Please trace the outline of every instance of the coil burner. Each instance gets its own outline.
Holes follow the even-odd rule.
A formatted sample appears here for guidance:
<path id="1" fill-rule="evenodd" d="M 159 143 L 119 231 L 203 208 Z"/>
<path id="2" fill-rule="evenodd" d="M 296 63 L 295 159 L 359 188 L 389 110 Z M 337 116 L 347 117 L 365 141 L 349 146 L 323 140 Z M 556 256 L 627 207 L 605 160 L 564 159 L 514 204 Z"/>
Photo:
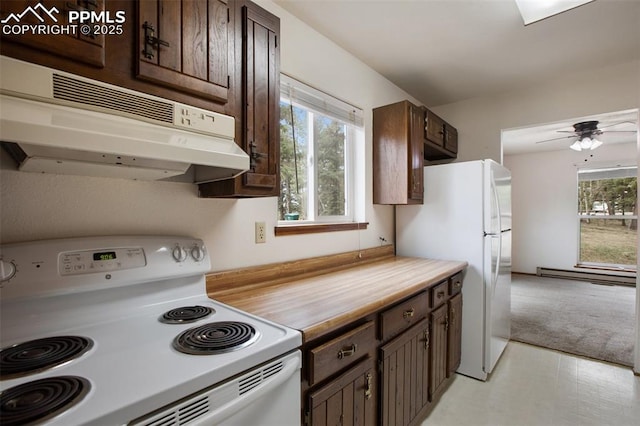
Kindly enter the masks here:
<path id="1" fill-rule="evenodd" d="M 250 325 L 242 322 L 230 321 L 225 322 L 214 322 L 205 324 L 185 331 L 179 335 L 174 340 L 173 345 L 175 349 L 186 354 L 199 355 L 217 354 L 237 350 L 249 346 L 258 340 L 260 334 Z"/>
<path id="2" fill-rule="evenodd" d="M 54 417 L 81 401 L 90 389 L 90 384 L 86 379 L 75 376 L 58 376 L 27 382 L 8 389 L 0 394 L 0 423 L 4 426 L 22 425 L 45 421 Z"/>
<path id="3" fill-rule="evenodd" d="M 166 312 L 160 317 L 160 321 L 164 323 L 175 324 L 190 323 L 206 317 L 215 313 L 213 308 L 197 305 L 193 306 L 189 306 L 176 308 Z"/>
<path id="4" fill-rule="evenodd" d="M 93 341 L 87 338 L 76 336 L 56 336 L 32 340 L 8 347 L 0 351 L 0 378 L 5 379 L 20 377 L 49 369 L 70 361 L 80 356 L 89 350 L 93 345 Z"/>

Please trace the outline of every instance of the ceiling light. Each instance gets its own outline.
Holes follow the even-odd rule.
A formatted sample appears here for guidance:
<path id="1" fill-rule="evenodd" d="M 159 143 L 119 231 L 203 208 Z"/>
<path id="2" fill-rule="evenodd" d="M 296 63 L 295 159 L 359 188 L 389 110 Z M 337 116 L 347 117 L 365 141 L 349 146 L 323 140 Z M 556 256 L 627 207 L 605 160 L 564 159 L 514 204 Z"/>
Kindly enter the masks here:
<path id="1" fill-rule="evenodd" d="M 523 24 L 527 25 L 560 13 L 588 3 L 595 0 L 515 0 L 525 23 Z"/>
<path id="2" fill-rule="evenodd" d="M 602 142 L 596 139 L 586 136 L 581 139 L 575 141 L 570 147 L 571 149 L 576 151 L 589 150 L 593 150 L 597 148 L 603 144 Z"/>

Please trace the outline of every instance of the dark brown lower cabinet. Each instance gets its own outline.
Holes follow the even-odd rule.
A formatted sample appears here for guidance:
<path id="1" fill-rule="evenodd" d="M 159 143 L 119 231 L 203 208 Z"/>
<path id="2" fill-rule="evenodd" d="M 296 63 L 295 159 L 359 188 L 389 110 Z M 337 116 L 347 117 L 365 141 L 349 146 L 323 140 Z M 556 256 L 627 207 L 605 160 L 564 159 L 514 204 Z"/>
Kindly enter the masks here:
<path id="1" fill-rule="evenodd" d="M 381 416 L 380 423 L 384 426 L 393 426 L 410 425 L 415 420 L 421 421 L 423 412 L 429 404 L 428 388 L 429 384 L 429 350 L 430 341 L 429 320 L 425 318 L 414 326 L 392 341 L 381 347 L 380 351 L 381 369 L 381 381 L 380 385 L 381 397 Z"/>
<path id="2" fill-rule="evenodd" d="M 370 358 L 366 358 L 346 372 L 309 395 L 309 425 L 376 425 L 376 395 L 378 391 L 376 384 L 376 371 L 374 367 L 374 361 Z"/>
<path id="3" fill-rule="evenodd" d="M 442 391 L 448 375 L 447 363 L 448 359 L 447 353 L 448 327 L 448 305 L 445 303 L 431 313 L 431 347 L 432 349 L 430 387 L 430 395 L 432 400 L 438 396 Z"/>
<path id="4" fill-rule="evenodd" d="M 462 294 L 458 293 L 450 299 L 448 303 L 449 307 L 448 350 L 448 356 L 447 377 L 449 377 L 455 373 L 459 366 L 461 361 L 461 345 L 462 311 Z"/>

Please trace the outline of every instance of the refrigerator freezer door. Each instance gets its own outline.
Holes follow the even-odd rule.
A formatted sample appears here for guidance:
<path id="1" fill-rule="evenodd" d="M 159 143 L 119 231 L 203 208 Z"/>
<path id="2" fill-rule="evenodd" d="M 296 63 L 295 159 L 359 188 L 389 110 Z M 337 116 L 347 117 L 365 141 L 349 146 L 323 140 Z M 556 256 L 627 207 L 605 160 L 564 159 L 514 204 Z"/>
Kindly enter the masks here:
<path id="1" fill-rule="evenodd" d="M 508 169 L 492 160 L 485 160 L 485 187 L 491 187 L 491 191 L 488 195 L 493 199 L 490 201 L 486 199 L 484 201 L 490 205 L 490 214 L 487 218 L 490 222 L 485 222 L 485 231 L 489 233 L 497 233 L 497 232 L 511 229 L 511 174 Z"/>

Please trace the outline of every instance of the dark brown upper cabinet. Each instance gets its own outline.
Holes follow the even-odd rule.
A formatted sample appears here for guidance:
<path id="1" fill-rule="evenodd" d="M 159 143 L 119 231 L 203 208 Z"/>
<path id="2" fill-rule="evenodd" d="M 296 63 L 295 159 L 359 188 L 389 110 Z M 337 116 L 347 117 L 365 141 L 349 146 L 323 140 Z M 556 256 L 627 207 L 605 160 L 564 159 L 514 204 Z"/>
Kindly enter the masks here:
<path id="1" fill-rule="evenodd" d="M 422 204 L 423 200 L 424 132 L 423 128 L 424 114 L 422 109 L 407 101 L 397 103 L 373 109 L 373 203 L 378 204 Z"/>
<path id="2" fill-rule="evenodd" d="M 458 134 L 456 129 L 427 108 L 424 108 L 424 137 L 425 141 L 424 160 L 433 160 L 454 159 L 457 157 L 458 145 Z"/>
<path id="3" fill-rule="evenodd" d="M 236 116 L 236 142 L 250 155 L 250 170 L 242 175 L 233 179 L 200 185 L 200 195 L 204 197 L 232 197 L 277 196 L 280 190 L 279 161 L 279 81 L 280 64 L 279 51 L 280 23 L 279 18 L 251 2 L 239 2 L 240 13 L 236 13 L 241 22 L 236 22 L 236 26 L 241 32 L 241 36 L 235 35 L 242 43 L 237 43 L 236 54 L 241 60 L 236 62 L 237 66 L 235 75 L 242 75 L 240 107 Z"/>
<path id="4" fill-rule="evenodd" d="M 161 85 L 196 96 L 224 104 L 229 100 L 230 70 L 230 62 L 233 40 L 230 9 L 227 0 L 140 0 L 138 8 L 138 44 L 137 77 Z"/>

